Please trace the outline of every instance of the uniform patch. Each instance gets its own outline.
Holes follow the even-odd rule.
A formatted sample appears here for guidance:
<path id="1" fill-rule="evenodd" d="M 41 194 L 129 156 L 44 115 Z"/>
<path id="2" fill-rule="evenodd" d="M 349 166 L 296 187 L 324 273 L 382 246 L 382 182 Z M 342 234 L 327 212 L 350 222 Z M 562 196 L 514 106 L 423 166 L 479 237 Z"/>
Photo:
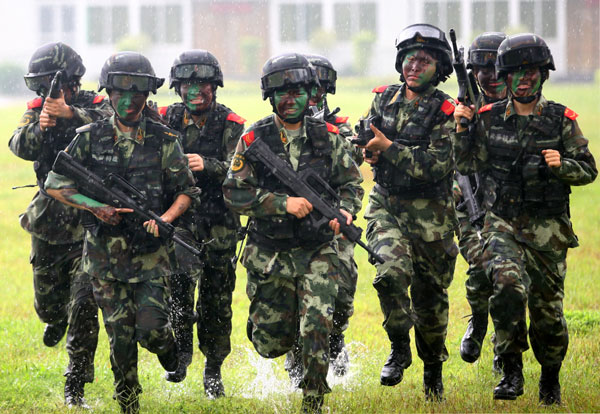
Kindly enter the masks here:
<path id="1" fill-rule="evenodd" d="M 572 120 L 575 120 L 578 116 L 578 114 L 572 110 L 568 108 L 565 108 L 564 115 L 566 117 Z"/>
<path id="2" fill-rule="evenodd" d="M 40 108 L 42 105 L 43 101 L 41 97 L 36 98 L 28 102 L 27 103 L 27 108 L 30 109 Z"/>
<path id="3" fill-rule="evenodd" d="M 478 112 L 480 114 L 488 111 L 492 109 L 493 103 L 490 103 L 480 108 Z"/>
<path id="4" fill-rule="evenodd" d="M 255 139 L 254 132 L 255 131 L 250 131 L 250 132 L 242 136 L 243 141 L 245 142 L 247 146 L 250 146 L 254 140 Z"/>
<path id="5" fill-rule="evenodd" d="M 227 117 L 226 119 L 229 121 L 230 121 L 243 125 L 246 121 L 245 119 L 235 113 L 231 112 L 230 112 Z"/>
<path id="6" fill-rule="evenodd" d="M 31 113 L 25 113 L 21 119 L 18 124 L 18 128 L 24 127 L 32 122 L 34 117 L 33 117 Z"/>
<path id="7" fill-rule="evenodd" d="M 453 104 L 450 101 L 446 100 L 445 100 L 441 106 L 440 110 L 446 114 L 446 115 L 450 115 L 454 112 L 455 108 Z"/>
<path id="8" fill-rule="evenodd" d="M 333 132 L 331 133 L 339 134 L 339 128 L 336 126 L 332 124 L 328 123 L 326 123 L 328 132 Z"/>
<path id="9" fill-rule="evenodd" d="M 281 141 L 284 145 L 288 143 L 288 140 L 286 134 L 285 134 L 283 129 L 281 129 L 280 132 L 280 139 Z"/>
<path id="10" fill-rule="evenodd" d="M 344 123 L 348 122 L 349 117 L 347 116 L 345 117 L 336 117 L 335 122 L 337 124 Z"/>
<path id="11" fill-rule="evenodd" d="M 385 85 L 377 87 L 372 90 L 373 93 L 381 93 L 385 91 L 387 89 L 388 85 Z"/>
<path id="12" fill-rule="evenodd" d="M 159 114 L 163 117 L 165 117 L 167 112 L 168 107 L 166 106 L 161 106 L 163 107 L 159 107 L 158 110 Z"/>
<path id="13" fill-rule="evenodd" d="M 236 153 L 232 159 L 231 170 L 235 173 L 241 170 L 244 166 L 245 158 L 242 154 L 238 153 Z"/>
<path id="14" fill-rule="evenodd" d="M 105 98 L 105 96 L 103 95 L 96 95 L 93 100 L 93 104 L 97 104 L 103 102 L 103 101 Z"/>

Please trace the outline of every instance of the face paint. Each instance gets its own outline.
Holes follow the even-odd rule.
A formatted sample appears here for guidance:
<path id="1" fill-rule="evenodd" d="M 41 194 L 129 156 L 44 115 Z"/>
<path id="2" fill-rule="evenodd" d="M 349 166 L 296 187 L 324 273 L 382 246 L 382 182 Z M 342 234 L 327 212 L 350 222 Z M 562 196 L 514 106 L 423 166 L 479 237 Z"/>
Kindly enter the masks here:
<path id="1" fill-rule="evenodd" d="M 313 92 L 311 92 L 311 97 L 309 101 L 309 106 L 316 106 L 319 110 L 323 109 L 326 93 L 325 88 L 321 86 L 317 88 L 313 88 Z"/>
<path id="2" fill-rule="evenodd" d="M 521 97 L 534 96 L 539 91 L 541 84 L 541 71 L 536 67 L 509 73 L 507 76 L 507 81 L 510 86 L 512 94 L 516 97 Z"/>
<path id="3" fill-rule="evenodd" d="M 403 61 L 402 70 L 404 78 L 409 87 L 419 87 L 429 83 L 436 73 L 436 60 L 423 49 L 417 51 L 415 50 L 408 52 Z"/>
<path id="4" fill-rule="evenodd" d="M 119 118 L 129 121 L 136 121 L 139 117 L 145 105 L 146 95 L 138 92 L 114 90 L 110 93 L 110 100 L 113 107 Z"/>
<path id="5" fill-rule="evenodd" d="M 214 97 L 213 86 L 209 83 L 187 82 L 183 82 L 180 87 L 180 91 L 183 102 L 190 111 L 195 112 L 201 112 L 207 110 L 211 104 Z"/>
<path id="6" fill-rule="evenodd" d="M 475 76 L 485 95 L 490 98 L 497 100 L 502 99 L 506 97 L 506 83 L 497 79 L 495 68 L 492 66 L 477 66 L 474 70 Z"/>
<path id="7" fill-rule="evenodd" d="M 293 88 L 276 91 L 274 95 L 274 103 L 277 113 L 283 120 L 299 118 L 307 107 L 309 96 L 308 92 L 302 87 L 299 88 Z"/>

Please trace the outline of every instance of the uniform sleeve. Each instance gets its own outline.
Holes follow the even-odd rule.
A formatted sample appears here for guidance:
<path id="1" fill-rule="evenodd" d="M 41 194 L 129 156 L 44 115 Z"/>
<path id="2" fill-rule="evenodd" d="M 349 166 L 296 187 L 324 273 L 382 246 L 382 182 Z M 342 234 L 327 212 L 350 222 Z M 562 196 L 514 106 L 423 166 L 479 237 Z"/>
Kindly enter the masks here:
<path id="1" fill-rule="evenodd" d="M 31 161 L 35 161 L 41 154 L 44 137 L 39 125 L 39 117 L 40 111 L 29 109 L 23 115 L 17 127 L 9 141 L 9 148 L 15 155 L 23 159 Z"/>
<path id="2" fill-rule="evenodd" d="M 565 117 L 562 132 L 562 140 L 565 152 L 561 154 L 561 167 L 550 169 L 560 180 L 569 185 L 583 185 L 588 184 L 594 181 L 598 174 L 595 160 L 588 147 L 588 140 L 583 136 L 576 120 L 572 120 Z"/>
<path id="3" fill-rule="evenodd" d="M 457 171 L 464 175 L 468 175 L 483 170 L 487 161 L 488 157 L 486 142 L 486 133 L 489 123 L 489 116 L 485 115 L 477 120 L 474 128 L 459 133 L 452 131 L 452 143 L 454 150 L 455 163 Z"/>
<path id="4" fill-rule="evenodd" d="M 199 198 L 200 190 L 194 186 L 195 180 L 191 171 L 188 166 L 188 161 L 184 154 L 179 139 L 172 141 L 165 141 L 163 149 L 162 167 L 165 185 L 165 194 L 173 199 L 168 201 L 174 201 L 177 196 L 181 194 L 187 195 L 194 199 Z"/>
<path id="5" fill-rule="evenodd" d="M 259 187 L 254 166 L 244 156 L 247 146 L 243 139 L 239 139 L 235 154 L 227 173 L 227 176 L 223 184 L 223 192 L 225 202 L 230 209 L 239 214 L 254 217 L 261 217 L 286 214 L 287 194 L 274 193 Z"/>
<path id="6" fill-rule="evenodd" d="M 88 107 L 83 107 L 79 105 L 75 104 L 71 105 L 74 115 L 73 122 L 79 126 L 82 126 L 92 122 L 112 116 L 113 112 L 112 108 L 108 102 L 108 98 L 103 98 L 99 103 L 94 103 Z"/>
<path id="7" fill-rule="evenodd" d="M 224 130 L 222 139 L 223 147 L 223 155 L 225 160 L 221 161 L 215 158 L 204 157 L 204 169 L 205 173 L 218 178 L 222 183 L 225 179 L 238 142 L 244 129 L 244 125 L 236 122 L 232 122 L 228 121 Z"/>
<path id="8" fill-rule="evenodd" d="M 363 178 L 357 164 L 352 158 L 351 152 L 348 149 L 348 144 L 342 136 L 330 132 L 330 138 L 333 144 L 332 158 L 333 158 L 332 168 L 331 185 L 337 192 L 340 197 L 340 207 L 353 215 L 358 214 L 362 206 L 362 199 L 364 195 L 364 191 L 361 185 Z"/>
<path id="9" fill-rule="evenodd" d="M 433 182 L 438 181 L 447 175 L 453 170 L 454 166 L 453 152 L 451 135 L 455 126 L 453 116 L 444 116 L 443 121 L 435 125 L 432 129 L 430 143 L 426 150 L 416 147 L 407 146 L 394 142 L 387 150 L 382 153 L 382 156 L 396 167 L 412 177 L 427 182 Z"/>
<path id="10" fill-rule="evenodd" d="M 85 166 L 87 157 L 90 151 L 90 145 L 89 132 L 78 134 L 69 145 L 66 151 L 72 156 L 73 160 Z M 54 171 L 50 171 L 43 188 L 50 189 L 56 189 L 77 188 L 75 181 L 63 175 L 59 174 Z"/>

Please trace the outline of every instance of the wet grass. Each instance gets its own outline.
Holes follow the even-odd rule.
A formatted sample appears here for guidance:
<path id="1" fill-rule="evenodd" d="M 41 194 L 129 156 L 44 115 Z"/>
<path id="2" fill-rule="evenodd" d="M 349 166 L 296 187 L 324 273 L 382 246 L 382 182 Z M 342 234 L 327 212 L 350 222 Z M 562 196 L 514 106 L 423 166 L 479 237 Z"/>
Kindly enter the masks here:
<path id="1" fill-rule="evenodd" d="M 513 402 L 494 402 L 491 391 L 499 379 L 491 371 L 492 352 L 490 343 L 486 341 L 481 359 L 472 365 L 462 362 L 458 350 L 469 312 L 464 287 L 466 264 L 460 259 L 450 290 L 450 320 L 447 342 L 450 358 L 443 368 L 447 400 L 438 404 L 425 403 L 422 393 L 422 362 L 415 356 L 413 364 L 406 372 L 402 383 L 392 388 L 379 386 L 379 372 L 389 350 L 389 341 L 381 326 L 382 318 L 378 300 L 371 284 L 375 271 L 360 248 L 355 251 L 360 273 L 354 314 L 347 332 L 347 340 L 351 358 L 351 370 L 345 379 L 331 378 L 332 393 L 326 397 L 324 412 L 337 413 L 455 412 L 600 412 L 598 385 L 600 381 L 600 306 L 598 300 L 600 281 L 600 218 L 598 214 L 600 190 L 597 184 L 573 190 L 571 209 L 574 224 L 581 246 L 569 252 L 569 268 L 566 284 L 565 311 L 571 328 L 570 346 L 561 376 L 564 403 L 562 407 L 544 409 L 537 405 L 537 383 L 540 367 L 529 350 L 525 355 L 525 395 Z M 55 348 L 45 348 L 41 341 L 43 326 L 34 313 L 28 236 L 18 225 L 17 217 L 25 208 L 36 189 L 10 190 L 11 186 L 34 183 L 34 175 L 30 163 L 13 156 L 7 148 L 8 140 L 24 109 L 24 105 L 0 109 L 0 131 L 5 138 L 0 148 L 0 281 L 0 413 L 63 413 L 63 372 L 67 362 L 64 340 Z M 240 265 L 234 298 L 233 351 L 224 364 L 223 375 L 228 398 L 210 402 L 203 394 L 202 378 L 203 362 L 199 353 L 195 354 L 187 379 L 182 384 L 170 384 L 163 379 L 163 372 L 155 356 L 140 347 L 139 360 L 140 380 L 144 389 L 141 399 L 142 413 L 287 413 L 299 410 L 301 393 L 290 389 L 281 359 L 265 360 L 258 356 L 244 334 L 249 302 L 245 295 L 245 272 Z M 584 134 L 591 140 L 591 151 L 600 157 L 600 107 L 597 100 L 600 85 L 549 85 L 545 89 L 546 96 L 567 105 L 580 114 L 579 121 Z M 95 382 L 86 386 L 86 398 L 94 413 L 113 413 L 119 410 L 112 398 L 113 390 L 107 336 L 102 328 L 95 364 Z M 258 86 L 231 82 L 228 89 L 220 90 L 218 99 L 252 122 L 270 112 L 269 103 L 261 101 Z M 369 87 L 394 82 L 394 78 L 374 81 L 369 86 L 357 81 L 340 82 L 338 95 L 331 97 L 330 106 L 341 106 L 354 123 L 373 98 Z M 161 93 L 156 100 L 162 105 L 174 101 L 175 97 Z M 364 169 L 367 187 L 371 186 L 368 169 Z M 451 84 L 445 88 L 452 95 L 456 86 Z M 358 224 L 365 227 L 364 220 L 360 219 Z"/>

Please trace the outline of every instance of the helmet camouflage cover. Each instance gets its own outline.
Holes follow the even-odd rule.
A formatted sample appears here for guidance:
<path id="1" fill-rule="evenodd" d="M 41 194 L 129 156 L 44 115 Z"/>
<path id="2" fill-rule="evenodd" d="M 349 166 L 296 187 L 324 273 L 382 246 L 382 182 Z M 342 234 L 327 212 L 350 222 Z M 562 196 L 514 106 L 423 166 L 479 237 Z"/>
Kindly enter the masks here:
<path id="1" fill-rule="evenodd" d="M 165 79 L 156 77 L 154 70 L 149 60 L 138 52 L 120 52 L 114 54 L 109 57 L 103 66 L 100 75 L 98 91 L 100 91 L 104 88 L 109 89 L 116 89 L 128 91 L 145 92 L 151 92 L 156 93 L 156 90 L 161 87 Z"/>
<path id="2" fill-rule="evenodd" d="M 486 32 L 477 36 L 473 41 L 468 51 L 467 64 L 467 68 L 471 69 L 475 66 L 487 66 L 489 65 L 494 66 L 497 58 L 498 47 L 506 37 L 506 34 L 499 32 Z"/>
<path id="3" fill-rule="evenodd" d="M 498 74 L 498 78 L 503 78 L 507 73 L 530 67 L 538 67 L 542 70 L 555 70 L 552 54 L 545 41 L 537 35 L 530 33 L 524 33 L 515 35 L 509 36 L 501 43 L 498 49 L 498 54 L 496 62 L 496 70 Z"/>
<path id="4" fill-rule="evenodd" d="M 198 49 L 182 52 L 174 61 L 170 71 L 170 77 L 169 88 L 177 87 L 180 82 L 185 80 L 196 79 L 202 82 L 210 82 L 223 88 L 223 74 L 219 63 L 215 56 L 206 50 Z"/>
<path id="5" fill-rule="evenodd" d="M 63 71 L 64 75 L 63 79 L 69 82 L 78 82 L 81 77 L 85 74 L 86 70 L 81 58 L 71 47 L 61 42 L 55 42 L 46 44 L 37 49 L 31 57 L 28 67 L 28 72 L 24 77 L 27 87 L 31 90 L 41 95 L 45 95 L 49 90 L 52 79 L 58 71 Z"/>
<path id="6" fill-rule="evenodd" d="M 305 56 L 297 53 L 286 53 L 271 58 L 265 63 L 262 69 L 261 84 L 262 96 L 264 100 L 273 95 L 275 90 L 297 85 L 310 87 L 319 84 L 315 68 L 309 62 Z"/>

